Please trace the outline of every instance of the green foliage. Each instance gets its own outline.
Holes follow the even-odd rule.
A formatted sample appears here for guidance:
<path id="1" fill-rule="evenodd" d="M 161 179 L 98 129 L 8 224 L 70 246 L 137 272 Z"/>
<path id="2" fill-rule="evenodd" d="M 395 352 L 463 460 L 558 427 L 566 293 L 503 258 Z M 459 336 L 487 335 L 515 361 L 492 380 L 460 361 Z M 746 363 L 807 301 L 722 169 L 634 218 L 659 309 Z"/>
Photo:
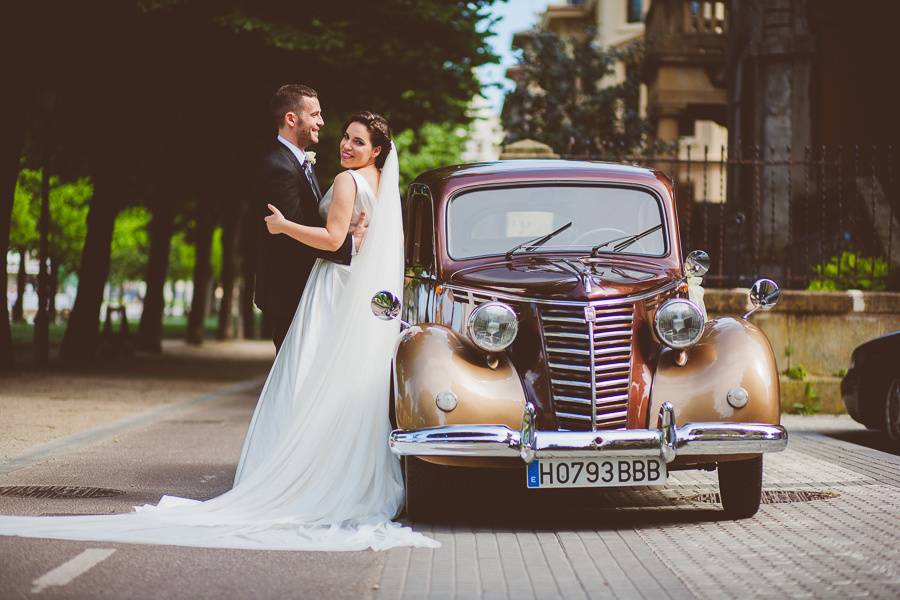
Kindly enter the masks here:
<path id="1" fill-rule="evenodd" d="M 505 98 L 502 117 L 508 143 L 527 138 L 545 142 L 560 154 L 604 154 L 624 155 L 648 150 L 646 142 L 651 129 L 649 122 L 639 115 L 640 66 L 643 58 L 643 45 L 634 44 L 621 48 L 602 48 L 595 45 L 592 31 L 581 41 L 567 41 L 550 32 L 539 32 L 530 38 L 518 63 L 517 87 Z M 624 71 L 624 78 L 618 81 L 617 70 Z"/>
<path id="2" fill-rule="evenodd" d="M 813 387 L 811 382 L 807 382 L 804 387 L 804 399 L 800 402 L 794 402 L 787 412 L 791 414 L 803 415 L 807 416 L 817 414 L 821 409 L 821 404 L 819 400 L 818 395 Z"/>
<path id="3" fill-rule="evenodd" d="M 150 212 L 145 207 L 131 207 L 120 212 L 116 219 L 111 248 L 111 258 L 109 278 L 109 283 L 120 284 L 126 281 L 142 280 L 145 274 L 149 248 L 148 226 L 151 218 Z"/>
<path id="4" fill-rule="evenodd" d="M 214 280 L 219 281 L 221 280 L 222 265 L 222 236 L 223 232 L 221 227 L 216 227 L 213 233 L 212 242 L 211 258 L 212 276 Z"/>
<path id="5" fill-rule="evenodd" d="M 90 179 L 85 177 L 69 182 L 63 182 L 53 175 L 50 179 L 50 193 L 49 200 L 50 222 L 48 237 L 50 255 L 58 261 L 64 274 L 77 271 L 86 232 L 88 204 L 93 194 L 93 187 Z M 41 202 L 40 191 L 42 174 L 41 170 L 21 169 L 16 186 L 11 229 L 11 248 L 23 248 L 36 252 L 39 246 L 39 233 L 37 227 L 39 220 Z"/>
<path id="6" fill-rule="evenodd" d="M 810 282 L 807 290 L 818 291 L 832 291 L 854 289 L 874 291 L 881 291 L 887 288 L 888 263 L 880 257 L 866 257 L 857 252 L 845 251 L 839 256 L 833 256 L 827 261 L 813 267 L 817 277 Z"/>
<path id="7" fill-rule="evenodd" d="M 427 123 L 417 130 L 409 129 L 397 134 L 394 139 L 400 161 L 401 189 L 405 190 L 409 183 L 422 172 L 435 168 L 459 163 L 465 146 L 465 129 L 449 123 Z"/>
<path id="8" fill-rule="evenodd" d="M 809 375 L 808 370 L 802 365 L 798 365 L 787 368 L 784 373 L 789 379 L 801 381 L 805 380 Z"/>
<path id="9" fill-rule="evenodd" d="M 10 225 L 10 240 L 9 245 L 10 249 L 29 250 L 36 248 L 38 239 L 36 214 L 33 205 L 34 199 L 39 197 L 39 187 L 34 187 L 32 178 L 25 176 L 26 170 L 22 170 L 20 174 L 16 185 Z"/>
<path id="10" fill-rule="evenodd" d="M 195 259 L 195 249 L 194 245 L 186 241 L 185 234 L 183 231 L 179 231 L 172 237 L 171 241 L 167 279 L 168 281 L 188 280 L 192 279 Z"/>
<path id="11" fill-rule="evenodd" d="M 842 378 L 846 376 L 848 372 L 849 371 L 845 368 L 841 368 L 833 372 L 833 376 Z"/>

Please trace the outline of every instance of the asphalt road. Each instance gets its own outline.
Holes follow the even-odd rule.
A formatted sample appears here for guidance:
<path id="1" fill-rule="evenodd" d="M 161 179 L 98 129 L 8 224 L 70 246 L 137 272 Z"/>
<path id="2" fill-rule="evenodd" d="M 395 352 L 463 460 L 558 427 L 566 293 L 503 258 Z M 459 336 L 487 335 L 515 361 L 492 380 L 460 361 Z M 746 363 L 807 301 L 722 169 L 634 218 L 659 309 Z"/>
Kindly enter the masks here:
<path id="1" fill-rule="evenodd" d="M 844 439 L 878 439 L 845 419 L 786 419 L 793 435 L 788 452 L 766 458 L 766 490 L 825 495 L 821 500 L 765 504 L 754 520 L 725 521 L 718 505 L 703 496 L 715 491 L 714 473 L 674 472 L 665 490 L 639 489 L 569 496 L 526 493 L 521 474 L 470 479 L 451 499 L 452 510 L 435 524 L 413 524 L 443 542 L 441 549 L 397 549 L 386 552 L 313 553 L 224 550 L 0 537 L 0 598 L 389 598 L 670 597 L 675 598 L 900 596 L 900 457 L 849 443 Z M 0 496 L 0 513 L 38 515 L 119 513 L 167 494 L 204 499 L 228 490 L 257 392 L 255 386 L 237 386 L 223 393 L 160 411 L 147 420 L 133 420 L 120 432 L 113 427 L 19 457 L 14 465 L 0 465 L 0 487 L 38 485 L 105 487 L 124 492 L 109 498 L 41 499 Z"/>
<path id="2" fill-rule="evenodd" d="M 37 593 L 46 598 L 157 598 L 366 598 L 378 582 L 385 557 L 384 553 L 366 552 L 331 553 L 243 551 L 0 537 L 0 598 L 31 598 L 40 578 L 90 549 L 112 549 L 116 551 L 67 582 L 66 578 L 85 565 L 78 563 L 53 584 Z M 1 476 L 0 486 L 51 485 L 100 487 L 123 491 L 122 496 L 88 499 L 36 499 L 0 497 L 0 513 L 31 515 L 97 514 L 130 511 L 132 506 L 157 502 L 163 493 L 205 500 L 230 489 L 243 438 L 256 397 L 255 388 L 220 396 L 196 406 L 160 414 L 156 422 L 100 440 Z"/>

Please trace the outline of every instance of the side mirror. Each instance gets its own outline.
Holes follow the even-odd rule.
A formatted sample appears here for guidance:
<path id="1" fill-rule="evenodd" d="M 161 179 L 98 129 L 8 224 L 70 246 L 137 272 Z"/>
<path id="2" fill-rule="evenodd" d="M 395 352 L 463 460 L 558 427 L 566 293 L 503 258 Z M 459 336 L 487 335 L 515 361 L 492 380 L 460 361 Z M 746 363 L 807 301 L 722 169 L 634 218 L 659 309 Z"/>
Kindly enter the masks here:
<path id="1" fill-rule="evenodd" d="M 749 292 L 749 299 L 753 308 L 743 316 L 745 319 L 758 310 L 766 310 L 770 309 L 776 305 L 780 298 L 780 288 L 775 282 L 769 279 L 760 279 L 754 283 Z"/>
<path id="2" fill-rule="evenodd" d="M 711 260 L 707 252 L 702 250 L 694 250 L 687 255 L 684 262 L 684 270 L 686 275 L 690 277 L 702 277 L 709 271 Z"/>
<path id="3" fill-rule="evenodd" d="M 381 320 L 390 321 L 398 318 L 401 310 L 401 301 L 394 293 L 388 290 L 382 290 L 373 295 L 370 306 L 374 316 Z"/>

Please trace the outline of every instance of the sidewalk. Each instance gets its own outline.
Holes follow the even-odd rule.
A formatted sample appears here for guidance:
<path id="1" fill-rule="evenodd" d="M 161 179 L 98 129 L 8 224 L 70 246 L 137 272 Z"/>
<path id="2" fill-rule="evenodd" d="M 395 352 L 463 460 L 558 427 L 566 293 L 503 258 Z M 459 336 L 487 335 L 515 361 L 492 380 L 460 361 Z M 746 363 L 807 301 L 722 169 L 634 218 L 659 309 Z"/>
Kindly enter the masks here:
<path id="1" fill-rule="evenodd" d="M 143 354 L 83 370 L 24 371 L 0 376 L 0 464 L 40 446 L 142 414 L 160 407 L 190 400 L 237 382 L 264 377 L 274 357 L 272 342 L 240 340 L 222 342 L 210 341 L 200 347 L 190 346 L 179 340 L 165 340 L 162 355 Z"/>

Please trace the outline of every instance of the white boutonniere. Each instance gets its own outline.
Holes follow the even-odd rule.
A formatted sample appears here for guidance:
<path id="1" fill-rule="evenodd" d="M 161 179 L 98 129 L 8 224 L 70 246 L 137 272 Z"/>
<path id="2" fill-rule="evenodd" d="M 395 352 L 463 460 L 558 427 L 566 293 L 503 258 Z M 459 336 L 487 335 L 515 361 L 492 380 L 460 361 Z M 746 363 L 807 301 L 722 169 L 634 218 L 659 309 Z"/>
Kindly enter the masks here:
<path id="1" fill-rule="evenodd" d="M 305 153 L 306 157 L 306 159 L 312 167 L 316 164 L 316 153 L 311 151 L 309 151 Z"/>

